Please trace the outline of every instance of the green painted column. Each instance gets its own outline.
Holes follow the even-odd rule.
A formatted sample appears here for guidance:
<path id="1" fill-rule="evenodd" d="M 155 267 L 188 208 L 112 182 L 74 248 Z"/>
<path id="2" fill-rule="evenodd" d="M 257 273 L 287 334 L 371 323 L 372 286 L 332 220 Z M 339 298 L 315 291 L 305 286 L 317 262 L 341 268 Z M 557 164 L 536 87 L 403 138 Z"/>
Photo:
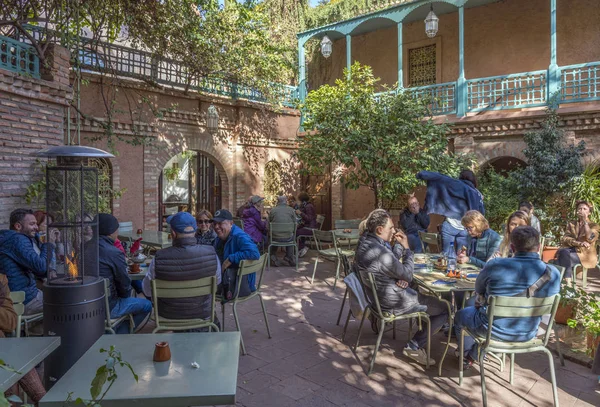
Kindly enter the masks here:
<path id="1" fill-rule="evenodd" d="M 348 70 L 348 79 L 350 79 L 350 71 L 352 63 L 351 52 L 352 47 L 351 42 L 352 38 L 351 35 L 347 34 L 345 38 L 346 38 L 346 67 Z"/>
<path id="2" fill-rule="evenodd" d="M 457 116 L 462 117 L 466 115 L 467 107 L 467 88 L 464 70 L 464 6 L 460 6 L 458 9 L 459 23 L 459 76 L 457 82 Z"/>
<path id="3" fill-rule="evenodd" d="M 299 90 L 298 90 L 300 101 L 304 102 L 306 95 L 306 74 L 305 59 L 305 55 L 304 42 L 301 40 L 299 40 L 298 52 L 299 74 L 299 79 L 298 84 Z"/>
<path id="4" fill-rule="evenodd" d="M 557 0 L 550 0 L 551 13 L 550 36 L 550 63 L 548 71 L 548 94 L 547 96 L 548 100 L 560 91 L 560 70 L 557 63 Z"/>
<path id="5" fill-rule="evenodd" d="M 398 54 L 397 59 L 398 81 L 397 79 L 398 85 L 398 90 L 403 89 L 403 25 L 400 21 L 397 25 L 397 52 Z"/>

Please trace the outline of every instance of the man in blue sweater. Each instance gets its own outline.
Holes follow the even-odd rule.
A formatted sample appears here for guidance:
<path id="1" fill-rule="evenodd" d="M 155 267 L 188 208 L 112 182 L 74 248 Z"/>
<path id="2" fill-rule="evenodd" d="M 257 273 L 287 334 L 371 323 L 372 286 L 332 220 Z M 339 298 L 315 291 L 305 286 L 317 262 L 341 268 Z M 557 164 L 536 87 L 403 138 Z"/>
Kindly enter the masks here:
<path id="1" fill-rule="evenodd" d="M 477 278 L 475 288 L 477 296 L 468 302 L 468 306 L 457 312 L 455 319 L 456 334 L 458 338 L 464 326 L 473 332 L 485 336 L 488 328 L 487 307 L 482 299 L 492 296 L 519 296 L 545 274 L 548 267 L 550 274 L 550 279 L 535 292 L 534 296 L 542 298 L 557 294 L 560 290 L 560 273 L 556 268 L 541 261 L 539 257 L 539 233 L 532 226 L 522 226 L 515 229 L 511 234 L 511 248 L 515 254 L 513 258 L 497 258 L 487 262 Z M 541 317 L 529 318 L 494 318 L 492 330 L 492 336 L 496 339 L 504 341 L 521 342 L 530 340 L 536 336 Z M 475 341 L 469 336 L 465 336 L 464 343 L 465 367 L 469 367 L 477 358 L 477 347 Z"/>
<path id="2" fill-rule="evenodd" d="M 233 224 L 233 218 L 231 213 L 225 209 L 221 209 L 216 211 L 212 220 L 214 228 L 218 238 L 213 243 L 222 266 L 222 283 L 219 290 L 225 300 L 229 300 L 235 295 L 234 286 L 236 283 L 235 278 L 239 264 L 243 260 L 258 260 L 260 256 L 257 246 L 249 235 L 245 233 L 242 229 Z M 243 277 L 240 289 L 240 296 L 245 296 L 256 290 L 256 275 L 253 273 Z"/>
<path id="3" fill-rule="evenodd" d="M 25 209 L 15 209 L 10 216 L 10 230 L 0 230 L 0 273 L 7 275 L 9 287 L 12 292 L 19 291 L 25 291 L 24 314 L 29 315 L 43 312 L 43 295 L 36 285 L 36 278 L 45 278 L 47 271 L 47 253 L 52 251 L 53 243 L 40 243 L 38 236 L 38 227 L 36 219 L 31 210 Z"/>

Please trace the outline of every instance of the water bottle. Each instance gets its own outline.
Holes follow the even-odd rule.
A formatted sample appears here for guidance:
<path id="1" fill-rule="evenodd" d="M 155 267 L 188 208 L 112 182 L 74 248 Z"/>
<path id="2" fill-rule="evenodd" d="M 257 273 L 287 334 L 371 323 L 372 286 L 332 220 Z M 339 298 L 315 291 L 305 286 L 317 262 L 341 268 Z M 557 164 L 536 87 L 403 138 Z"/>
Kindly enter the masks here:
<path id="1" fill-rule="evenodd" d="M 452 242 L 449 247 L 446 253 L 447 263 L 447 269 L 450 273 L 450 271 L 454 272 L 456 270 L 457 266 L 457 260 L 456 253 L 454 249 L 454 243 Z"/>

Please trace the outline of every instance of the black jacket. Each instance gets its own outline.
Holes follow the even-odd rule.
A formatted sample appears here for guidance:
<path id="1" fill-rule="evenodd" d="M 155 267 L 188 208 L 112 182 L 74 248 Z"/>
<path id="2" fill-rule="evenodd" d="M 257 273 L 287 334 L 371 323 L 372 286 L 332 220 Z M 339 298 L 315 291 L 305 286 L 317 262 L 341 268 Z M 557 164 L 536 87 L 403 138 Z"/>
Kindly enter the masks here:
<path id="1" fill-rule="evenodd" d="M 218 272 L 217 254 L 213 246 L 197 244 L 196 237 L 177 238 L 173 242 L 173 246 L 156 252 L 154 273 L 156 279 L 171 281 L 185 281 L 198 279 L 211 276 L 216 276 Z M 157 298 L 159 316 L 172 319 L 210 318 L 211 295 L 197 297 L 175 298 Z"/>
<path id="2" fill-rule="evenodd" d="M 106 236 L 99 236 L 99 276 L 108 279 L 110 283 L 110 292 L 109 305 L 111 309 L 116 305 L 117 298 L 129 298 L 131 291 L 131 280 L 128 275 L 126 259 L 124 253 L 114 246 L 114 241 Z"/>
<path id="3" fill-rule="evenodd" d="M 406 234 L 416 234 L 420 231 L 426 231 L 429 226 L 430 222 L 429 216 L 422 207 L 419 212 L 420 213 L 414 214 L 406 207 L 402 213 L 401 212 L 399 224 L 402 229 Z"/>

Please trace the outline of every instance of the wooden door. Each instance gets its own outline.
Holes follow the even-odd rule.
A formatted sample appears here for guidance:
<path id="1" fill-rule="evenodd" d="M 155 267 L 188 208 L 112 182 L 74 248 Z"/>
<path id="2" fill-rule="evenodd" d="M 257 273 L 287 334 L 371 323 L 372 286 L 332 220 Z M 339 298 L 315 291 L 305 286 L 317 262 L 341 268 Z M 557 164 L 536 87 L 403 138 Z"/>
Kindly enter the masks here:
<path id="1" fill-rule="evenodd" d="M 222 191 L 221 189 L 222 183 L 216 167 L 210 158 L 198 152 L 197 159 L 197 203 L 196 207 L 198 211 L 202 209 L 207 209 L 212 213 L 213 213 L 222 208 Z"/>
<path id="2" fill-rule="evenodd" d="M 329 169 L 324 175 L 314 175 L 302 176 L 302 190 L 307 192 L 310 196 L 312 202 L 315 207 L 316 213 L 325 216 L 325 220 L 322 229 L 325 230 L 331 230 L 332 225 L 331 198 L 331 177 Z"/>

